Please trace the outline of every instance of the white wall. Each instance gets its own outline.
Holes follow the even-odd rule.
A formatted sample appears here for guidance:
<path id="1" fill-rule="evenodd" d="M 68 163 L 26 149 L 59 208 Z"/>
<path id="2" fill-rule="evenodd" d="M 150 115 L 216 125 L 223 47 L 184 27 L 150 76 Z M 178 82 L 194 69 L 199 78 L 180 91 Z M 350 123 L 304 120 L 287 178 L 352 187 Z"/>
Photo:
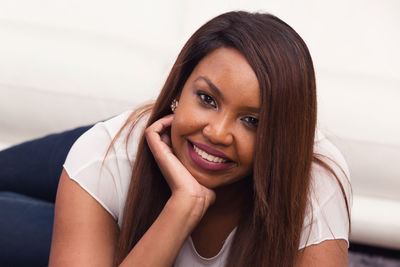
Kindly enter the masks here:
<path id="1" fill-rule="evenodd" d="M 400 35 L 398 29 L 400 25 L 400 2 L 395 0 L 375 1 L 314 1 L 310 0 L 300 1 L 186 1 L 182 0 L 164 1 L 101 1 L 86 0 L 52 1 L 0 0 L 0 84 L 1 88 L 0 113 L 0 127 L 15 127 L 28 132 L 20 138 L 30 138 L 29 120 L 31 116 L 45 117 L 49 110 L 64 117 L 67 110 L 73 109 L 74 102 L 85 105 L 88 97 L 99 106 L 108 106 L 111 98 L 116 106 L 98 116 L 90 115 L 90 109 L 73 123 L 86 122 L 120 111 L 119 106 L 126 107 L 156 96 L 179 50 L 193 31 L 206 21 L 216 15 L 229 10 L 242 9 L 253 11 L 266 11 L 277 15 L 294 27 L 307 42 L 315 62 L 320 100 L 321 127 L 328 128 L 333 134 L 346 137 L 356 136 L 365 140 L 399 144 L 400 123 L 393 123 L 399 113 L 398 104 L 400 97 L 400 52 Z M 25 114 L 31 105 L 35 106 L 40 99 L 43 105 L 50 105 L 41 114 L 39 108 L 36 114 Z M 45 104 L 56 96 L 64 96 L 65 104 Z M 56 130 L 60 125 L 53 128 L 32 129 L 33 136 L 43 134 L 48 130 Z M 14 135 L 0 141 L 4 143 L 22 141 Z M 333 95 L 342 95 L 342 101 L 331 101 Z M 28 125 L 18 126 L 25 118 Z M 8 119 L 15 116 L 15 124 Z M 338 113 L 331 113 L 331 109 L 337 109 Z"/>

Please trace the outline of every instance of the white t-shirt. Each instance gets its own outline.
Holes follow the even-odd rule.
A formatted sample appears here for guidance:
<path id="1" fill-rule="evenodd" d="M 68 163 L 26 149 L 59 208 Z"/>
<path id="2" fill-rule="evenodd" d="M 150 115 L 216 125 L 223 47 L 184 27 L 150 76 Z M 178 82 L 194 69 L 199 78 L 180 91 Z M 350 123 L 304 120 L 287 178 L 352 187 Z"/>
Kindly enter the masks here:
<path id="1" fill-rule="evenodd" d="M 71 148 L 64 164 L 64 168 L 70 177 L 99 202 L 112 216 L 121 228 L 123 211 L 131 176 L 133 164 L 135 160 L 138 143 L 145 124 L 145 119 L 141 120 L 130 136 L 128 144 L 125 143 L 127 134 L 126 130 L 122 132 L 122 138 L 118 138 L 106 158 L 105 154 L 112 140 L 132 112 L 128 111 L 107 121 L 98 123 L 82 135 Z M 312 164 L 312 193 L 310 197 L 313 210 L 307 207 L 299 249 L 331 239 L 345 239 L 348 243 L 348 218 L 345 203 L 340 188 L 333 175 L 316 164 Z M 236 227 L 225 241 L 221 250 L 217 255 L 211 258 L 203 258 L 195 250 L 191 237 L 189 236 L 182 247 L 175 262 L 175 267 L 182 267 L 191 266 L 195 267 L 210 266 L 224 266 L 234 234 Z M 327 156 L 339 165 L 327 162 L 336 172 L 344 188 L 351 208 L 352 199 L 350 185 L 348 180 L 349 174 L 347 165 L 343 157 L 336 147 L 317 130 L 314 147 L 314 152 Z M 346 175 L 341 172 L 340 167 L 344 171 Z"/>

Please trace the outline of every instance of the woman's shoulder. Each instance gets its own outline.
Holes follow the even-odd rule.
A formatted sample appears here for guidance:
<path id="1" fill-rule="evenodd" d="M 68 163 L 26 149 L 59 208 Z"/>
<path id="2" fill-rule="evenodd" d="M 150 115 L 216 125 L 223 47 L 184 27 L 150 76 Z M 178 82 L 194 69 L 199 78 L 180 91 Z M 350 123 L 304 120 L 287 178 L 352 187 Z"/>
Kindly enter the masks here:
<path id="1" fill-rule="evenodd" d="M 67 163 L 74 165 L 74 163 L 78 164 L 82 161 L 89 162 L 99 160 L 103 161 L 106 154 L 109 155 L 124 155 L 128 154 L 132 160 L 133 154 L 135 154 L 139 138 L 144 126 L 142 122 L 143 120 L 138 123 L 131 133 L 129 125 L 125 127 L 125 124 L 132 113 L 133 112 L 129 110 L 107 120 L 98 122 L 91 128 L 78 138 L 71 148 L 67 157 Z M 118 138 L 114 140 L 114 139 L 120 131 L 120 134 Z M 110 146 L 113 139 L 114 143 Z M 127 138 L 129 134 L 129 140 Z"/>
<path id="2" fill-rule="evenodd" d="M 349 169 L 344 157 L 340 151 L 322 132 L 318 131 L 314 146 L 314 156 L 316 159 L 312 164 L 311 175 L 309 199 L 304 222 L 303 231 L 300 244 L 300 248 L 327 240 L 334 239 L 345 239 L 348 243 L 349 223 L 348 211 L 350 212 L 352 201 L 352 194 Z"/>
<path id="3" fill-rule="evenodd" d="M 141 119 L 135 126 L 131 132 L 131 123 L 125 125 L 133 111 L 127 111 L 108 120 L 99 122 L 77 139 L 70 150 L 63 166 L 71 179 L 75 181 L 86 191 L 98 201 L 118 222 L 122 213 L 124 200 L 131 176 L 132 168 L 134 162 L 139 141 L 145 125 L 145 118 Z M 119 134 L 118 138 L 115 137 Z"/>
<path id="4" fill-rule="evenodd" d="M 312 174 L 312 181 L 330 180 L 333 176 L 334 180 L 338 179 L 343 185 L 346 181 L 348 185 L 350 182 L 350 171 L 344 156 L 341 152 L 321 131 L 317 131 L 317 133 L 314 144 L 314 157 L 315 159 L 312 165 L 311 176 Z M 325 166 L 329 167 L 332 171 L 328 170 Z"/>

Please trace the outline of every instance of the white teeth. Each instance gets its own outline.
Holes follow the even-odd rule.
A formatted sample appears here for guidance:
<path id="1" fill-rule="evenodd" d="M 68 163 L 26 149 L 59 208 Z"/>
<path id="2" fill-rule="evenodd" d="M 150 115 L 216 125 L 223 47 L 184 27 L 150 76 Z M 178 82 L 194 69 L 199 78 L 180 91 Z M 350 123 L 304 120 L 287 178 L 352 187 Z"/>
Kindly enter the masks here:
<path id="1" fill-rule="evenodd" d="M 200 149 L 194 145 L 193 145 L 195 152 L 202 157 L 202 158 L 207 160 L 208 161 L 218 163 L 225 163 L 226 161 L 225 159 L 215 156 L 211 155 Z"/>

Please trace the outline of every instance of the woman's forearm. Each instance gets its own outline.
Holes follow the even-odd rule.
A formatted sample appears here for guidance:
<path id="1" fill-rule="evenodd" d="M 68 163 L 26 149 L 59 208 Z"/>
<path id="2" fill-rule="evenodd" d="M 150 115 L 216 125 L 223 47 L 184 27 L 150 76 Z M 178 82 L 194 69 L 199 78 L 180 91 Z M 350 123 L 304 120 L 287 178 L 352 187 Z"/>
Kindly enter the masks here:
<path id="1" fill-rule="evenodd" d="M 151 267 L 172 266 L 174 261 L 178 254 L 180 249 L 187 238 L 200 220 L 207 208 L 205 199 L 191 196 L 186 197 L 173 195 L 167 202 L 164 208 L 156 220 L 123 261 L 120 266 L 132 266 Z"/>

